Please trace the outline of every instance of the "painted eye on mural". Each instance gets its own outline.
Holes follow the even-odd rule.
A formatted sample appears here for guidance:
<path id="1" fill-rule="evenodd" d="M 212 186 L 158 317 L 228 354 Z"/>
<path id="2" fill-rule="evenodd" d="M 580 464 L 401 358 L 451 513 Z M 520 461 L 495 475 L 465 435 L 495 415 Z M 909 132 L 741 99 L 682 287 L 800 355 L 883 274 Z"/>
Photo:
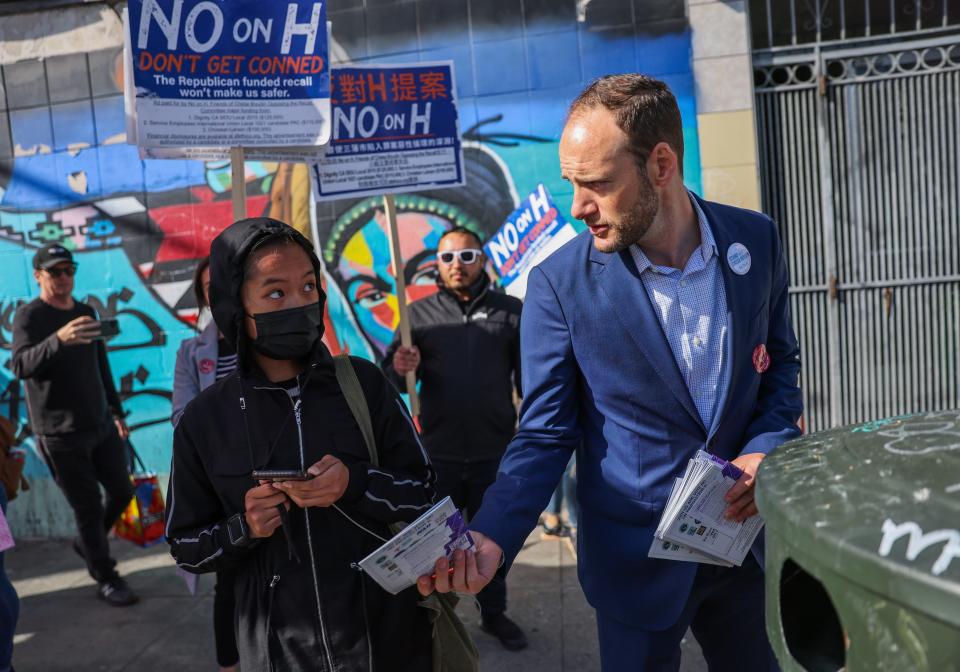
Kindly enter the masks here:
<path id="1" fill-rule="evenodd" d="M 436 249 L 426 249 L 411 257 L 407 262 L 405 269 L 405 278 L 408 286 L 426 286 L 435 285 L 438 279 L 438 266 L 436 256 Z"/>
<path id="2" fill-rule="evenodd" d="M 371 283 L 362 283 L 356 287 L 353 300 L 359 307 L 368 310 L 372 309 L 386 300 L 387 293 Z"/>
<path id="3" fill-rule="evenodd" d="M 409 280 L 409 284 L 414 285 L 429 285 L 436 284 L 438 276 L 438 267 L 435 259 L 420 265 L 414 272 Z"/>

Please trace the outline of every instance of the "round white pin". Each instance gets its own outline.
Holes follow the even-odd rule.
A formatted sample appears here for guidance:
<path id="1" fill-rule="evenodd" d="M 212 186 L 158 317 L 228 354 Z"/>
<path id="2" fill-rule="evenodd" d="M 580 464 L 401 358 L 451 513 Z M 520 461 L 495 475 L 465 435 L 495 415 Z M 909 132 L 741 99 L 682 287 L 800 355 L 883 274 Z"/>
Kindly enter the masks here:
<path id="1" fill-rule="evenodd" d="M 752 261 L 750 253 L 746 247 L 741 243 L 737 242 L 732 244 L 727 251 L 727 258 L 728 264 L 733 272 L 739 275 L 746 275 L 750 270 Z"/>

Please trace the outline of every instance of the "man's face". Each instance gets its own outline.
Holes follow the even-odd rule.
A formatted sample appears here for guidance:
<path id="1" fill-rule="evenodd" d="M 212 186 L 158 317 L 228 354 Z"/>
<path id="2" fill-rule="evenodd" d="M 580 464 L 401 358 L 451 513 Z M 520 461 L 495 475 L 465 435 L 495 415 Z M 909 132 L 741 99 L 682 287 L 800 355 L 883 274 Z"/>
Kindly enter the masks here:
<path id="1" fill-rule="evenodd" d="M 43 295 L 64 299 L 71 296 L 74 288 L 75 281 L 73 275 L 75 267 L 72 263 L 64 261 L 49 269 L 35 269 L 34 274 Z"/>
<path id="2" fill-rule="evenodd" d="M 241 297 L 245 314 L 245 330 L 250 339 L 255 339 L 257 334 L 253 315 L 300 307 L 319 302 L 319 296 L 314 268 L 306 252 L 297 243 L 275 245 L 252 253 L 241 291 Z"/>
<path id="3" fill-rule="evenodd" d="M 443 238 L 437 250 L 438 266 L 440 278 L 445 286 L 453 290 L 465 290 L 476 282 L 483 270 L 485 259 L 478 241 L 472 236 L 466 234 L 456 233 Z M 455 254 L 451 263 L 443 263 L 443 252 L 458 252 L 463 250 L 476 250 L 481 252 L 472 264 L 468 264 L 461 260 L 459 255 Z"/>
<path id="4" fill-rule="evenodd" d="M 608 253 L 622 250 L 639 241 L 649 229 L 659 209 L 659 197 L 645 170 L 638 167 L 635 155 L 630 152 L 626 134 L 617 126 L 612 112 L 600 107 L 576 112 L 564 128 L 559 147 L 559 155 L 562 177 L 573 184 L 574 194 L 571 215 L 588 226 L 597 250 Z"/>

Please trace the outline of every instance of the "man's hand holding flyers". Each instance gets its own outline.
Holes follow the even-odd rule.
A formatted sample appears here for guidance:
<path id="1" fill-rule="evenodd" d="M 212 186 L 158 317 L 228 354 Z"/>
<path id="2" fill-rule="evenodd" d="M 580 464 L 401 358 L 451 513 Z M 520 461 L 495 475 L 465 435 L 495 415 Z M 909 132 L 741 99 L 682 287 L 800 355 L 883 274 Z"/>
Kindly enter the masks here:
<path id="1" fill-rule="evenodd" d="M 469 594 L 477 594 L 491 581 L 500 565 L 503 555 L 502 549 L 493 540 L 478 532 L 470 530 L 470 534 L 473 538 L 475 545 L 475 551 L 455 550 L 452 563 L 443 557 L 436 561 L 434 574 L 421 576 L 418 580 L 417 587 L 421 595 L 428 595 L 434 591 L 445 593 L 452 591 Z"/>
<path id="2" fill-rule="evenodd" d="M 737 482 L 728 492 L 725 498 L 729 505 L 724 514 L 727 518 L 737 522 L 743 522 L 758 512 L 754 499 L 755 480 L 760 464 L 767 455 L 761 453 L 747 453 L 731 461 L 733 465 L 737 466 L 743 472 Z"/>

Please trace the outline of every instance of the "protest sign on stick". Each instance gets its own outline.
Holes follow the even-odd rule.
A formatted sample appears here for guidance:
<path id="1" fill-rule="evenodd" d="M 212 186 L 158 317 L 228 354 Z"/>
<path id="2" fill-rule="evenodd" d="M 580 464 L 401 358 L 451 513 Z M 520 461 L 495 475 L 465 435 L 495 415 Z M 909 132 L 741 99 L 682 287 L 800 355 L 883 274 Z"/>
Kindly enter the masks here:
<path id="1" fill-rule="evenodd" d="M 525 295 L 527 278 L 531 269 L 544 260 L 566 242 L 576 236 L 576 231 L 562 216 L 545 185 L 539 184 L 534 191 L 521 201 L 519 207 L 509 215 L 501 227 L 489 240 L 483 248 L 501 280 L 501 285 L 508 294 L 523 299 Z"/>
<path id="2" fill-rule="evenodd" d="M 157 0 L 131 0 L 123 12 L 125 28 L 124 80 L 128 143 L 138 145 L 142 158 L 203 159 L 230 158 L 233 214 L 235 221 L 246 217 L 246 187 L 244 161 L 249 147 L 255 160 L 304 160 L 321 155 L 330 134 L 330 74 L 328 54 L 329 36 L 325 1 L 307 0 L 267 3 L 251 0 L 178 0 L 162 3 Z"/>
<path id="3" fill-rule="evenodd" d="M 405 274 L 393 194 L 460 186 L 465 183 L 453 65 L 448 61 L 405 65 L 345 67 L 335 69 L 332 75 L 332 138 L 326 154 L 311 166 L 311 175 L 315 198 L 320 201 L 361 196 L 382 196 L 398 302 L 399 330 L 403 347 L 411 347 L 412 341 L 408 312 Z M 420 415 L 415 373 L 406 376 L 412 414 Z"/>
<path id="4" fill-rule="evenodd" d="M 465 184 L 453 65 L 447 61 L 389 66 L 338 67 L 332 74 L 333 117 L 331 142 L 325 155 L 313 164 L 311 172 L 315 196 L 319 200 L 401 193 L 459 186 Z"/>
<path id="5" fill-rule="evenodd" d="M 330 134 L 330 86 L 326 2 L 311 0 L 267 2 L 260 0 L 172 0 L 130 0 L 128 11 L 128 40 L 135 108 L 137 144 L 144 148 L 170 149 L 232 147 L 306 147 L 326 144 Z"/>

